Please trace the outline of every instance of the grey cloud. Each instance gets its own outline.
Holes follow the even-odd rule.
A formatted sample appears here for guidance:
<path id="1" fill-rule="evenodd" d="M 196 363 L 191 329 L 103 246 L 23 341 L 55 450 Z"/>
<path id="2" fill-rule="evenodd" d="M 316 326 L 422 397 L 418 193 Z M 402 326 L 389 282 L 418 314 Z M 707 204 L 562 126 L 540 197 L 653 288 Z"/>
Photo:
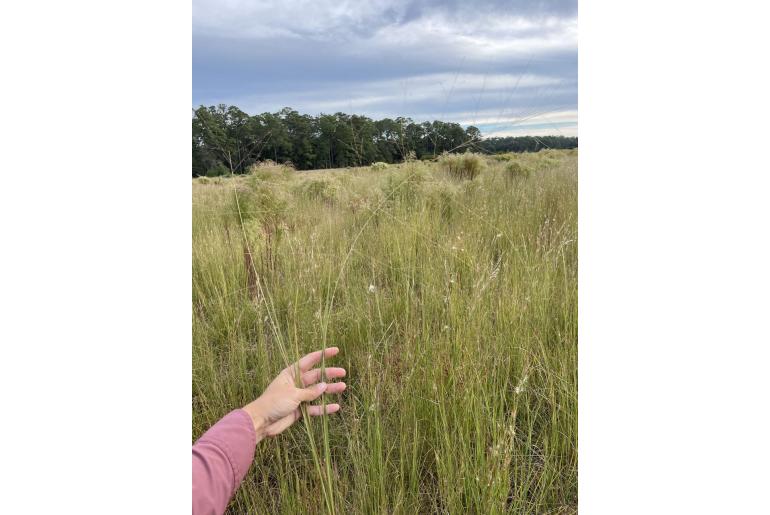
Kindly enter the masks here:
<path id="1" fill-rule="evenodd" d="M 576 110 L 577 88 L 576 2 L 509 2 L 486 0 L 474 2 L 400 2 L 361 7 L 362 3 L 350 3 L 351 8 L 316 20 L 295 12 L 298 23 L 291 23 L 280 6 L 265 19 L 250 22 L 251 12 L 245 14 L 234 31 L 224 30 L 223 20 L 231 19 L 232 12 L 212 20 L 193 20 L 193 104 L 231 103 L 249 112 L 275 111 L 286 105 L 311 114 L 341 110 L 377 116 L 443 117 L 448 120 L 466 119 L 479 111 L 513 116 L 539 110 Z M 537 78 L 542 84 L 513 86 L 521 79 Z M 458 76 L 464 77 L 466 87 L 457 87 L 452 79 Z M 496 77 L 496 86 L 489 86 L 489 77 Z"/>

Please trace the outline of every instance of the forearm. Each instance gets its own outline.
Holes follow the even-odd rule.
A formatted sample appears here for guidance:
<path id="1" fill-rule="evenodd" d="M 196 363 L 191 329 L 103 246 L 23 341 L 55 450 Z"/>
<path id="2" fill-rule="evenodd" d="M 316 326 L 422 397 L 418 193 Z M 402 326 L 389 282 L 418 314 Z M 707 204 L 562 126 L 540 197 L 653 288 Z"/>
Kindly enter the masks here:
<path id="1" fill-rule="evenodd" d="M 240 408 L 228 414 L 213 426 L 192 446 L 192 493 L 193 511 L 194 515 L 222 514 L 247 472 L 253 460 L 255 448 L 258 441 L 262 439 L 260 428 L 249 413 Z"/>

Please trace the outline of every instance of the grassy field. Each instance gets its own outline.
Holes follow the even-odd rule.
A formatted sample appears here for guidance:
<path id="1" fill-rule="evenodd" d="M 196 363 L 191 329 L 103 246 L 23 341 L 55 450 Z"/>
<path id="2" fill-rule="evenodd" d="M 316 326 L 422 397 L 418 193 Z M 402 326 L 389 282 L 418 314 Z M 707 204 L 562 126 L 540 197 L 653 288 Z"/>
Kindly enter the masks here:
<path id="1" fill-rule="evenodd" d="M 577 151 L 544 151 L 540 153 L 477 158 L 473 166 L 482 165 L 474 179 L 453 174 L 447 163 L 410 162 L 399 165 L 295 173 L 278 166 L 261 167 L 246 177 L 193 179 L 193 440 L 226 413 L 251 401 L 288 362 L 307 352 L 334 344 L 342 350 L 332 363 L 348 369 L 340 414 L 297 422 L 288 432 L 259 444 L 254 464 L 229 508 L 234 513 L 572 513 L 577 511 Z"/>

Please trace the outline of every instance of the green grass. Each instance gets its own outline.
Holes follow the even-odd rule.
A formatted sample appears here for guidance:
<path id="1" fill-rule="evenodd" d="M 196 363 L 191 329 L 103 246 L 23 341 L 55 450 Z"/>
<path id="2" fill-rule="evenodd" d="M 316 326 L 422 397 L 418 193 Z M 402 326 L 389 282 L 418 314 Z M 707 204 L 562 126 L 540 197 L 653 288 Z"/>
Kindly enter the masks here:
<path id="1" fill-rule="evenodd" d="M 259 444 L 254 464 L 229 508 L 234 513 L 569 513 L 577 510 L 577 152 L 546 151 L 513 158 L 532 173 L 513 182 L 505 174 L 508 161 L 487 158 L 474 180 L 456 181 L 437 163 L 412 162 L 379 170 L 368 167 L 323 172 L 263 173 L 214 181 L 193 181 L 193 439 L 227 412 L 254 399 L 290 358 L 333 344 L 342 350 L 333 363 L 349 370 L 340 414 L 298 422 L 287 433 Z"/>

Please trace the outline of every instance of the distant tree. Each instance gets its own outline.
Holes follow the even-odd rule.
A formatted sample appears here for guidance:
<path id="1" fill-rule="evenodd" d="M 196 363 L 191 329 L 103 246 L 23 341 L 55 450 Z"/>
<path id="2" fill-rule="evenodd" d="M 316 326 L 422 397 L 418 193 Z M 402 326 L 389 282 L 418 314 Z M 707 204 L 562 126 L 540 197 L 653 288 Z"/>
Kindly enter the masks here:
<path id="1" fill-rule="evenodd" d="M 271 159 L 277 162 L 283 162 L 291 159 L 292 151 L 292 143 L 285 123 L 280 113 L 263 113 L 257 117 L 262 128 L 265 134 L 265 147 L 262 157 Z"/>
<path id="2" fill-rule="evenodd" d="M 477 127 L 470 125 L 465 130 L 465 137 L 467 141 L 474 142 L 481 141 L 482 137 L 481 131 Z"/>
<path id="3" fill-rule="evenodd" d="M 230 173 L 242 173 L 251 162 L 258 158 L 265 140 L 265 134 L 257 120 L 236 107 L 222 104 L 215 107 L 201 107 L 194 111 L 192 123 L 193 143 L 193 172 L 202 175 L 209 169 L 220 163 L 226 166 Z"/>
<path id="4" fill-rule="evenodd" d="M 306 169 L 311 168 L 315 165 L 316 149 L 314 142 L 316 138 L 315 129 L 315 120 L 311 117 L 307 115 L 300 115 L 298 112 L 287 107 L 281 111 L 281 117 L 286 128 L 292 151 L 291 156 L 291 162 L 299 169 Z"/>
<path id="5" fill-rule="evenodd" d="M 522 136 L 520 137 L 499 137 L 487 138 L 481 141 L 477 146 L 481 149 L 489 153 L 512 152 L 535 152 L 546 148 L 559 149 L 569 149 L 578 147 L 578 137 L 552 136 Z"/>
<path id="6" fill-rule="evenodd" d="M 377 160 L 382 162 L 391 163 L 400 158 L 406 153 L 401 150 L 401 146 L 403 139 L 403 129 L 401 123 L 386 117 L 385 119 L 374 122 L 375 132 L 375 140 L 377 156 Z"/>
<path id="7" fill-rule="evenodd" d="M 216 106 L 200 107 L 194 110 L 192 120 L 192 172 L 195 176 L 245 173 L 249 165 L 260 160 L 271 159 L 277 162 L 292 162 L 297 169 L 328 168 L 369 165 L 375 162 L 391 163 L 403 161 L 411 154 L 419 158 L 434 158 L 445 152 L 463 152 L 473 150 L 489 153 L 514 152 L 533 152 L 546 148 L 577 148 L 577 138 L 558 136 L 546 136 L 498 137 L 483 139 L 481 131 L 475 125 L 464 128 L 458 123 L 437 120 L 418 123 L 407 117 L 389 118 L 374 120 L 365 116 L 338 112 L 334 114 L 321 114 L 315 117 L 301 114 L 288 106 L 277 112 L 251 116 L 236 107 L 221 104 Z"/>

